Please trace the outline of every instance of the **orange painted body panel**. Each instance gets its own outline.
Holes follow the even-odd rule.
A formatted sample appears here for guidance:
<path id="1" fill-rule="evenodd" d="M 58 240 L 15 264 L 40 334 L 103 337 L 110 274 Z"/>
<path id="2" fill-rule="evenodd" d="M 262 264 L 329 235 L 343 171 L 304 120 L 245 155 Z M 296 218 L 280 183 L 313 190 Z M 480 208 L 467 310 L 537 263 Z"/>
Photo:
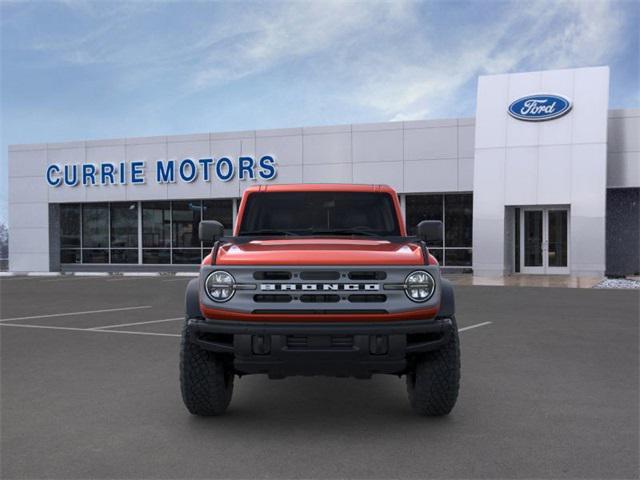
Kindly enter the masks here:
<path id="1" fill-rule="evenodd" d="M 439 307 L 417 309 L 405 312 L 395 313 L 391 314 L 387 313 L 381 314 L 275 314 L 264 314 L 242 313 L 227 310 L 207 308 L 201 304 L 200 309 L 203 315 L 207 318 L 214 318 L 217 320 L 226 320 L 256 322 L 276 322 L 281 323 L 292 322 L 377 322 L 431 319 L 437 315 Z"/>
<path id="2" fill-rule="evenodd" d="M 421 246 L 413 242 L 392 242 L 383 239 L 354 237 L 324 237 L 291 237 L 253 240 L 246 243 L 222 243 L 218 249 L 215 261 L 216 265 L 227 266 L 320 265 L 334 266 L 339 265 L 410 265 L 417 266 L 426 264 Z M 201 304 L 201 312 L 207 318 L 254 322 L 376 322 L 429 319 L 437 315 L 439 307 L 423 308 L 392 314 L 262 314 L 242 313 L 224 309 L 208 308 Z M 256 186 L 249 188 L 244 192 L 237 216 L 234 235 L 238 235 L 248 197 L 256 192 L 319 192 L 323 191 L 356 192 L 378 192 L 390 195 L 397 215 L 401 237 L 407 235 L 397 194 L 392 188 L 382 185 L 318 184 L 296 184 L 290 185 Z M 427 261 L 429 265 L 438 265 L 436 258 L 429 254 Z M 203 261 L 203 265 L 211 265 L 213 260 L 210 253 Z"/>
<path id="3" fill-rule="evenodd" d="M 322 238 L 290 239 L 257 240 L 238 245 L 224 244 L 217 251 L 216 265 L 372 265 L 424 265 L 422 251 L 418 245 L 413 243 L 394 243 L 384 240 L 341 238 Z"/>

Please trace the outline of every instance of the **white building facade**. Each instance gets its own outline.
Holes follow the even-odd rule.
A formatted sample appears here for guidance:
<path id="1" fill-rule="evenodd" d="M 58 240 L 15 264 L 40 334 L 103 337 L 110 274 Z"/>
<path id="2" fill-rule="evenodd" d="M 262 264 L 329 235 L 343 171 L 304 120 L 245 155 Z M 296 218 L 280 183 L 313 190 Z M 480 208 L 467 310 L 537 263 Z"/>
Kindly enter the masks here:
<path id="1" fill-rule="evenodd" d="M 231 229 L 243 189 L 256 184 L 309 183 L 362 183 L 389 184 L 399 193 L 409 230 L 422 219 L 442 219 L 445 229 L 444 242 L 429 246 L 444 267 L 488 275 L 524 273 L 588 275 L 627 275 L 639 273 L 638 230 L 640 179 L 640 110 L 609 110 L 609 68 L 587 68 L 479 77 L 476 116 L 472 118 L 330 126 L 9 146 L 9 183 L 10 271 L 142 270 L 179 270 L 195 267 L 208 247 L 197 240 L 197 223 L 202 219 L 218 219 Z"/>

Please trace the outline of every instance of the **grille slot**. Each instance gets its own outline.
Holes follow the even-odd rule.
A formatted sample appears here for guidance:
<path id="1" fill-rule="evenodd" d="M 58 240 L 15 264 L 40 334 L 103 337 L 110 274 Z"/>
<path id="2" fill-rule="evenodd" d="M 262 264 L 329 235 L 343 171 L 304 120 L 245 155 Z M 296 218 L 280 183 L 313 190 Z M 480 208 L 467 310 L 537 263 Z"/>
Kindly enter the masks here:
<path id="1" fill-rule="evenodd" d="M 339 302 L 341 296 L 333 294 L 304 294 L 300 296 L 300 301 L 304 303 L 332 303 Z"/>
<path id="2" fill-rule="evenodd" d="M 304 280 L 336 280 L 340 278 L 340 272 L 336 271 L 304 271 L 300 273 L 300 278 Z"/>
<path id="3" fill-rule="evenodd" d="M 293 348 L 306 348 L 308 345 L 308 337 L 306 336 L 302 336 L 290 335 L 288 336 L 287 337 L 287 346 Z"/>
<path id="4" fill-rule="evenodd" d="M 253 273 L 253 278 L 257 280 L 288 280 L 292 278 L 291 272 L 287 271 L 257 271 Z"/>
<path id="5" fill-rule="evenodd" d="M 301 335 L 290 335 L 286 337 L 287 348 L 297 349 L 332 348 L 340 349 L 351 348 L 354 346 L 354 340 L 353 336 L 347 335 L 336 335 L 332 336 L 316 335 L 307 336 Z"/>
<path id="6" fill-rule="evenodd" d="M 353 303 L 381 303 L 386 302 L 387 298 L 386 295 L 378 294 L 372 294 L 368 295 L 364 294 L 353 294 L 348 296 L 348 300 Z"/>
<path id="7" fill-rule="evenodd" d="M 369 280 L 382 280 L 386 279 L 387 275 L 385 271 L 353 271 L 348 274 L 349 279 L 354 280 L 364 281 Z"/>
<path id="8" fill-rule="evenodd" d="M 292 301 L 292 296 L 285 294 L 258 294 L 254 296 L 254 302 L 259 303 L 287 303 Z"/>
<path id="9" fill-rule="evenodd" d="M 335 347 L 340 347 L 344 348 L 353 347 L 354 343 L 354 339 L 353 336 L 347 335 L 341 335 L 337 336 L 331 336 L 331 345 Z"/>

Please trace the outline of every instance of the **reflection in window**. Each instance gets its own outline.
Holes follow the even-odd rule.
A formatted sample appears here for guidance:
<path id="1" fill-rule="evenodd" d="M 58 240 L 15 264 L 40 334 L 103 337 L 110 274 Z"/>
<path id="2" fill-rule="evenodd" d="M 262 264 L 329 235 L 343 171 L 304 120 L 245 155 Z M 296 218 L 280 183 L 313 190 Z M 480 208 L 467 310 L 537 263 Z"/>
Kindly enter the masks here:
<path id="1" fill-rule="evenodd" d="M 80 230 L 80 205 L 74 204 L 64 204 L 60 206 L 60 244 L 61 248 L 79 248 L 81 243 Z"/>
<path id="2" fill-rule="evenodd" d="M 436 220 L 443 221 L 443 195 L 406 195 L 406 216 L 407 230 L 409 235 L 415 235 L 417 224 L 424 220 Z M 442 246 L 442 240 L 429 245 L 429 247 L 435 247 Z"/>
<path id="3" fill-rule="evenodd" d="M 170 249 L 143 249 L 143 264 L 170 264 Z"/>
<path id="4" fill-rule="evenodd" d="M 82 248 L 95 248 L 97 247 L 104 248 L 109 248 L 109 219 L 108 204 L 84 204 L 82 211 Z"/>
<path id="5" fill-rule="evenodd" d="M 448 266 L 459 266 L 472 267 L 472 249 L 451 249 L 447 248 L 445 251 L 445 264 Z"/>
<path id="6" fill-rule="evenodd" d="M 192 248 L 188 249 L 172 249 L 172 264 L 197 264 L 201 262 L 202 258 L 202 253 L 200 248 Z"/>
<path id="7" fill-rule="evenodd" d="M 180 201 L 178 202 L 172 202 L 173 242 L 172 246 L 174 249 L 182 247 L 200 248 L 200 242 L 198 236 L 198 228 L 201 217 L 201 201 Z"/>
<path id="8" fill-rule="evenodd" d="M 81 249 L 61 249 L 60 254 L 60 263 L 81 263 Z"/>
<path id="9" fill-rule="evenodd" d="M 472 230 L 473 198 L 472 194 L 467 193 L 457 194 L 426 194 L 406 195 L 405 200 L 408 235 L 415 235 L 417 224 L 423 220 L 436 220 L 443 221 L 444 232 L 444 242 L 435 242 L 429 245 L 429 250 L 443 266 L 472 267 Z"/>
<path id="10" fill-rule="evenodd" d="M 233 200 L 229 199 L 221 199 L 219 200 L 205 200 L 202 202 L 203 208 L 203 220 L 218 220 L 224 227 L 224 235 L 228 236 L 232 235 L 233 223 Z M 205 242 L 204 247 L 212 247 L 212 242 Z"/>
<path id="11" fill-rule="evenodd" d="M 109 251 L 106 249 L 84 249 L 83 252 L 83 258 L 82 256 L 83 263 L 109 263 Z"/>
<path id="12" fill-rule="evenodd" d="M 118 264 L 134 264 L 138 263 L 138 249 L 111 249 L 111 263 Z"/>
<path id="13" fill-rule="evenodd" d="M 64 264 L 78 263 L 95 264 L 105 263 L 120 264 L 199 264 L 206 253 L 203 249 L 198 237 L 198 228 L 201 218 L 219 220 L 225 227 L 225 234 L 229 236 L 232 232 L 233 199 L 219 200 L 165 201 L 141 202 L 141 213 L 138 209 L 138 202 L 124 202 L 85 204 L 60 204 L 60 261 Z M 142 233 L 138 229 L 140 216 L 142 223 Z M 143 238 L 140 246 L 139 235 Z M 204 245 L 207 250 L 212 245 Z"/>
<path id="14" fill-rule="evenodd" d="M 142 233 L 143 247 L 170 247 L 170 233 L 171 227 L 170 223 L 171 219 L 170 214 L 170 202 L 146 202 L 142 204 Z"/>
<path id="15" fill-rule="evenodd" d="M 445 235 L 445 243 L 446 247 L 472 247 L 472 214 L 473 208 L 472 203 L 473 199 L 472 195 L 466 194 L 447 194 L 445 197 L 445 224 L 446 228 Z"/>
<path id="16" fill-rule="evenodd" d="M 137 248 L 138 244 L 138 214 L 136 202 L 127 202 L 125 203 L 114 203 L 110 204 L 111 212 L 110 216 L 111 222 L 111 248 Z"/>

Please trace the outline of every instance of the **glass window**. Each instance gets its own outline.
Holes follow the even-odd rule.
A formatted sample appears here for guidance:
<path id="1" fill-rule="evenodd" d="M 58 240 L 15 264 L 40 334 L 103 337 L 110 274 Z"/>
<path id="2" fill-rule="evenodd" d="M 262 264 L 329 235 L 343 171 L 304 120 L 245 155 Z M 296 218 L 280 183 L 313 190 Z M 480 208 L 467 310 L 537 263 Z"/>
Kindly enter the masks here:
<path id="1" fill-rule="evenodd" d="M 142 233 L 143 247 L 170 247 L 170 202 L 146 202 L 142 204 Z"/>
<path id="2" fill-rule="evenodd" d="M 307 192 L 253 193 L 248 198 L 239 235 L 277 235 L 291 233 L 298 235 L 366 235 L 371 234 L 383 236 L 399 235 L 399 227 L 391 196 L 385 193 L 353 192 Z"/>
<path id="3" fill-rule="evenodd" d="M 82 212 L 82 248 L 108 248 L 109 244 L 109 217 L 108 204 L 84 204 Z"/>
<path id="4" fill-rule="evenodd" d="M 445 266 L 466 266 L 470 267 L 472 264 L 472 249 L 453 249 L 445 248 Z"/>
<path id="5" fill-rule="evenodd" d="M 201 201 L 176 201 L 172 203 L 172 220 L 173 242 L 172 246 L 174 249 L 183 247 L 200 248 L 200 242 L 198 236 L 198 228 L 201 217 Z"/>
<path id="6" fill-rule="evenodd" d="M 202 259 L 202 253 L 200 249 L 193 249 L 188 248 L 184 249 L 172 249 L 172 264 L 199 264 Z"/>
<path id="7" fill-rule="evenodd" d="M 143 249 L 143 264 L 166 264 L 170 263 L 170 249 Z"/>
<path id="8" fill-rule="evenodd" d="M 60 263 L 81 263 L 81 249 L 62 249 L 60 252 Z"/>
<path id="9" fill-rule="evenodd" d="M 472 247 L 472 227 L 473 199 L 472 194 L 446 194 L 445 199 L 445 247 Z"/>
<path id="10" fill-rule="evenodd" d="M 436 195 L 406 195 L 406 216 L 407 230 L 409 235 L 415 235 L 417 224 L 424 220 L 436 220 L 443 221 L 443 195 L 438 194 Z M 430 246 L 442 246 L 442 241 L 432 243 Z"/>
<path id="11" fill-rule="evenodd" d="M 228 236 L 232 235 L 233 223 L 233 199 L 224 199 L 222 200 L 205 200 L 202 202 L 203 206 L 203 220 L 216 220 L 223 224 L 225 228 L 224 234 Z"/>
<path id="12" fill-rule="evenodd" d="M 136 202 L 127 202 L 125 203 L 114 203 L 110 204 L 111 212 L 111 248 L 137 248 L 138 242 L 138 214 Z"/>
<path id="13" fill-rule="evenodd" d="M 81 224 L 80 219 L 80 205 L 76 204 L 62 204 L 60 207 L 60 244 L 61 248 L 67 248 L 80 247 L 81 238 L 80 235 L 80 228 Z"/>
<path id="14" fill-rule="evenodd" d="M 109 251 L 106 249 L 83 249 L 82 255 L 82 259 L 83 263 L 109 263 Z"/>
<path id="15" fill-rule="evenodd" d="M 111 249 L 111 263 L 118 264 L 134 264 L 138 263 L 138 249 Z"/>

